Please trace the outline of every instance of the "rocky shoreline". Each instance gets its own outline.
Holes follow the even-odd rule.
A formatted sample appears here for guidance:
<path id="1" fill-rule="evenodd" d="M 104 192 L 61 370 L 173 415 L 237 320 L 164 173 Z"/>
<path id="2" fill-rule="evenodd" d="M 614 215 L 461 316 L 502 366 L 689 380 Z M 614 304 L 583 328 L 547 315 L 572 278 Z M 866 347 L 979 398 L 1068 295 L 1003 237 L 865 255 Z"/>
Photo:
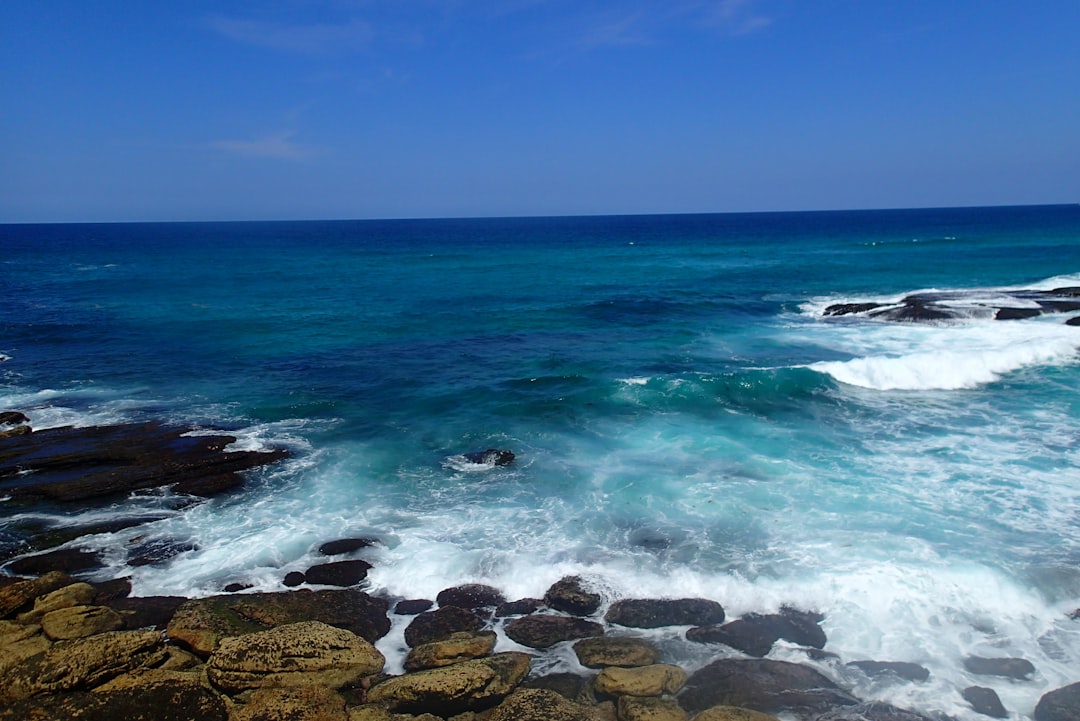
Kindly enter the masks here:
<path id="1" fill-rule="evenodd" d="M 822 616 L 811 609 L 782 608 L 778 613 L 752 613 L 730 620 L 720 603 L 703 598 L 605 600 L 588 578 L 564 577 L 538 599 L 507 599 L 498 588 L 474 584 L 445 589 L 433 599 L 388 599 L 362 590 L 369 563 L 360 557 L 378 538 L 329 539 L 318 548 L 328 561 L 282 579 L 292 590 L 254 594 L 238 583 L 206 598 L 132 597 L 128 579 L 91 583 L 84 577 L 100 560 L 78 553 L 79 530 L 30 529 L 19 547 L 10 550 L 0 580 L 0 719 L 74 719 L 394 721 L 453 719 L 457 721 L 767 721 L 776 717 L 822 721 L 938 721 L 914 712 L 858 698 L 842 681 L 853 673 L 902 685 L 926 682 L 931 672 L 919 665 L 886 660 L 848 662 L 828 651 Z M 286 451 L 225 453 L 229 435 L 198 435 L 154 424 L 32 431 L 22 415 L 0 413 L 0 490 L 11 503 L 85 503 L 164 485 L 191 501 L 230 490 L 243 482 L 242 471 L 285 458 Z M 650 629 L 672 629 L 716 657 L 699 668 L 684 670 L 648 637 Z M 1080 681 L 1044 694 L 1033 712 L 1035 721 L 1080 721 Z M 1037 669 L 1026 659 L 968 657 L 966 672 L 993 681 L 1028 679 Z M 997 719 L 1015 715 L 987 685 L 955 690 L 974 712 Z M 166 545 L 128 554 L 128 564 L 155 563 L 192 549 Z M 766 658 L 779 642 L 802 651 L 819 666 Z M 404 655 L 404 673 L 392 674 L 378 646 Z M 548 673 L 552 656 L 573 654 L 573 672 Z M 389 633 L 403 628 L 401 640 Z"/>

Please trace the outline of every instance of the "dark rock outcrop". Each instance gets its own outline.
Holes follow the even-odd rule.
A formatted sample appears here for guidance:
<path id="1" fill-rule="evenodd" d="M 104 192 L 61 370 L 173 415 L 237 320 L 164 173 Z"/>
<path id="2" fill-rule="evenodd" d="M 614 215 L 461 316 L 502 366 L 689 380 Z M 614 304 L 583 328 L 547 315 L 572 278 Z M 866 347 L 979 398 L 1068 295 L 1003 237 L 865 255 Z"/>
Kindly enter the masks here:
<path id="1" fill-rule="evenodd" d="M 995 718 L 1007 718 L 1008 714 L 996 692 L 991 688 L 972 686 L 963 690 L 962 695 L 977 713 Z"/>
<path id="2" fill-rule="evenodd" d="M 577 616 L 587 616 L 593 614 L 599 609 L 602 599 L 601 595 L 588 589 L 583 579 L 577 576 L 566 576 L 555 583 L 545 592 L 544 601 L 550 608 Z"/>
<path id="3" fill-rule="evenodd" d="M 342 555 L 353 552 L 360 549 L 377 545 L 378 541 L 368 538 L 345 538 L 323 543 L 318 550 L 320 554 L 328 556 Z"/>
<path id="4" fill-rule="evenodd" d="M 108 602 L 109 606 L 118 612 L 124 620 L 124 628 L 131 630 L 145 628 L 154 628 L 158 630 L 164 630 L 180 606 L 189 600 L 185 597 L 171 596 L 149 596 L 147 597 L 134 597 L 118 599 Z"/>
<path id="5" fill-rule="evenodd" d="M 395 615 L 405 615 L 410 616 L 417 615 L 431 609 L 434 605 L 433 601 L 426 599 L 405 599 L 397 602 L 394 608 Z"/>
<path id="6" fill-rule="evenodd" d="M 525 598 L 499 604 L 495 610 L 495 617 L 504 617 L 529 614 L 534 613 L 544 606 L 543 599 Z"/>
<path id="7" fill-rule="evenodd" d="M 439 592 L 435 599 L 440 606 L 455 606 L 467 609 L 493 608 L 507 602 L 501 591 L 491 586 L 480 584 L 467 584 L 445 589 Z"/>
<path id="8" fill-rule="evenodd" d="M 579 618 L 553 615 L 530 615 L 517 618 L 509 622 L 504 629 L 507 636 L 516 642 L 534 649 L 544 649 L 560 642 L 604 635 L 604 627 L 598 623 Z"/>
<path id="9" fill-rule="evenodd" d="M 41 575 L 51 572 L 59 572 L 70 574 L 99 569 L 104 565 L 98 552 L 79 548 L 64 548 L 43 553 L 19 557 L 7 564 L 5 569 L 13 573 L 23 575 Z"/>
<path id="10" fill-rule="evenodd" d="M 1031 662 L 1022 658 L 992 658 L 969 656 L 963 661 L 965 669 L 974 674 L 981 675 L 999 676 L 1019 680 L 1025 680 L 1035 673 L 1035 668 Z"/>
<path id="11" fill-rule="evenodd" d="M 1034 721 L 1080 721 L 1080 682 L 1046 693 L 1042 696 L 1034 711 Z"/>
<path id="12" fill-rule="evenodd" d="M 508 465 L 514 461 L 515 455 L 512 451 L 490 448 L 483 451 L 465 453 L 463 455 L 465 459 L 472 463 L 489 465 L 502 466 Z"/>
<path id="13" fill-rule="evenodd" d="M 797 714 L 825 713 L 837 707 L 858 704 L 857 700 L 820 673 L 810 667 L 786 662 L 761 659 L 721 659 L 706 666 L 690 676 L 685 687 L 678 697 L 680 705 L 692 714 L 719 705 L 739 706 L 767 713 L 790 712 Z"/>
<path id="14" fill-rule="evenodd" d="M 371 563 L 357 559 L 315 565 L 307 569 L 304 575 L 306 583 L 316 585 L 329 585 L 346 587 L 355 585 L 366 578 L 368 570 L 372 568 Z"/>
<path id="15" fill-rule="evenodd" d="M 867 702 L 841 709 L 837 709 L 818 716 L 817 721 L 932 721 L 928 717 L 881 702 Z"/>
<path id="16" fill-rule="evenodd" d="M 30 419 L 23 413 L 16 411 L 5 411 L 0 413 L 0 426 L 10 426 L 30 423 Z"/>
<path id="17" fill-rule="evenodd" d="M 822 618 L 819 614 L 784 608 L 779 614 L 748 614 L 734 621 L 718 626 L 696 627 L 688 630 L 686 636 L 688 640 L 703 643 L 721 643 L 754 656 L 762 657 L 768 654 L 777 640 L 783 639 L 800 645 L 818 649 L 823 648 L 827 640 L 824 632 L 818 624 Z"/>
<path id="18" fill-rule="evenodd" d="M 483 621 L 472 611 L 453 606 L 448 606 L 419 614 L 409 623 L 404 632 L 404 639 L 409 646 L 413 647 L 445 639 L 458 632 L 476 632 L 482 629 Z"/>
<path id="19" fill-rule="evenodd" d="M 605 615 L 605 620 L 609 623 L 638 628 L 657 628 L 667 626 L 704 626 L 721 624 L 725 619 L 724 609 L 719 603 L 705 599 L 628 599 L 614 602 Z"/>

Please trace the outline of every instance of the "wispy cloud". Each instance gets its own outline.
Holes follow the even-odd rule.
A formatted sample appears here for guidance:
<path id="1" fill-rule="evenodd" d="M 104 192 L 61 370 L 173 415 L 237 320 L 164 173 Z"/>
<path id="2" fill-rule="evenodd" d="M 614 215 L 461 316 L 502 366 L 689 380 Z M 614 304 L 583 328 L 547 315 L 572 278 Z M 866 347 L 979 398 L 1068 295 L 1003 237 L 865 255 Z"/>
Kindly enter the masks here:
<path id="1" fill-rule="evenodd" d="M 223 36 L 238 42 L 280 51 L 312 55 L 341 55 L 363 50 L 370 45 L 373 33 L 370 25 L 362 20 L 354 19 L 341 23 L 289 24 L 214 15 L 206 19 L 208 27 Z"/>
<path id="2" fill-rule="evenodd" d="M 314 155 L 314 151 L 310 148 L 292 141 L 295 131 L 288 131 L 280 133 L 262 136 L 254 139 L 246 140 L 221 140 L 211 143 L 211 147 L 228 153 L 251 157 L 271 158 L 298 161 L 308 159 Z"/>

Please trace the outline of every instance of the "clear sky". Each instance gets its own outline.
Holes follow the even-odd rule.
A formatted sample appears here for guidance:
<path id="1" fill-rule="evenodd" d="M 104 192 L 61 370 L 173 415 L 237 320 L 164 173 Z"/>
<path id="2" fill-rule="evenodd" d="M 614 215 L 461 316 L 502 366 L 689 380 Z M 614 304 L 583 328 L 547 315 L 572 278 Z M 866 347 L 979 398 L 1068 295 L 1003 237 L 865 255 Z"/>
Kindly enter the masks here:
<path id="1" fill-rule="evenodd" d="M 259 0 L 228 2 L 149 0 L 2 0 L 0 15 L 0 222 L 415 217 L 753 211 L 1080 202 L 1080 0 Z"/>

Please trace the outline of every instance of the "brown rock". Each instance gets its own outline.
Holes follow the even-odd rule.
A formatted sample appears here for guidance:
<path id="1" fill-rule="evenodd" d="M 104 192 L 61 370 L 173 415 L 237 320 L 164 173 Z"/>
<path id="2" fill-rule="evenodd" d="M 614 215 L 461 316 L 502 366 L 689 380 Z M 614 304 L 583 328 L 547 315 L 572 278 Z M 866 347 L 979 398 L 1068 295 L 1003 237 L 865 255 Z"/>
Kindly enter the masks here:
<path id="1" fill-rule="evenodd" d="M 687 721 L 687 714 L 674 699 L 627 696 L 621 696 L 618 702 L 618 721 Z"/>
<path id="2" fill-rule="evenodd" d="M 429 610 L 434 606 L 434 602 L 428 599 L 404 599 L 399 601 L 395 604 L 394 611 L 395 615 L 414 616 Z"/>
<path id="3" fill-rule="evenodd" d="M 190 676 L 183 678 L 160 678 L 148 679 L 141 684 L 123 687 L 108 691 L 76 692 L 32 698 L 18 702 L 6 711 L 0 711 L 0 719 L 7 721 L 45 720 L 52 721 L 190 721 L 227 721 L 228 717 L 222 700 L 199 681 L 198 676 Z"/>
<path id="4" fill-rule="evenodd" d="M 146 596 L 117 599 L 106 604 L 111 608 L 119 613 L 124 621 L 124 627 L 128 629 L 153 628 L 160 630 L 165 629 L 179 607 L 189 599 L 177 596 Z"/>
<path id="5" fill-rule="evenodd" d="M 605 615 L 605 620 L 609 623 L 638 628 L 655 628 L 667 626 L 701 626 L 721 624 L 725 619 L 724 610 L 720 604 L 712 600 L 694 598 L 695 599 L 627 599 L 614 602 Z"/>
<path id="6" fill-rule="evenodd" d="M 496 634 L 491 631 L 474 632 L 458 632 L 443 640 L 417 646 L 411 649 L 404 663 L 405 670 L 412 671 L 441 667 L 490 655 L 494 648 L 497 638 Z"/>
<path id="7" fill-rule="evenodd" d="M 512 694 L 492 712 L 489 721 L 601 721 L 600 715 L 595 708 L 574 703 L 554 692 L 541 689 L 519 689 Z"/>
<path id="8" fill-rule="evenodd" d="M 51 646 L 50 642 L 41 632 L 41 627 L 37 625 L 26 625 L 12 621 L 0 621 L 0 676 L 6 673 L 7 669 L 11 668 L 24 660 L 43 652 Z"/>
<path id="9" fill-rule="evenodd" d="M 74 583 L 55 590 L 35 599 L 33 610 L 18 615 L 18 620 L 22 623 L 38 623 L 46 614 L 60 609 L 89 604 L 96 597 L 96 590 L 87 583 Z"/>
<path id="10" fill-rule="evenodd" d="M 28 435 L 32 433 L 32 428 L 27 425 L 23 425 L 10 428 L 0 429 L 0 439 L 6 439 L 19 437 Z"/>
<path id="11" fill-rule="evenodd" d="M 381 672 L 385 658 L 370 643 L 353 633 L 316 621 L 307 621 L 278 627 L 265 631 L 223 639 L 207 663 L 207 675 L 212 684 L 230 693 L 271 686 L 292 687 L 316 684 L 336 688 L 354 683 L 363 677 Z"/>
<path id="12" fill-rule="evenodd" d="M 0 588 L 0 618 L 4 618 L 32 602 L 36 598 L 73 583 L 73 579 L 65 574 L 58 572 L 50 572 L 38 578 L 23 580 Z"/>
<path id="13" fill-rule="evenodd" d="M 0 702 L 10 703 L 41 694 L 89 689 L 102 684 L 114 677 L 137 668 L 156 665 L 166 657 L 160 632 L 151 631 L 113 631 L 55 644 L 43 653 L 27 659 L 10 668 L 0 681 Z"/>
<path id="14" fill-rule="evenodd" d="M 0 413 L 0 425 L 17 425 L 31 422 L 30 420 L 26 415 L 21 412 L 15 411 L 5 411 Z"/>
<path id="15" fill-rule="evenodd" d="M 550 608 L 573 615 L 582 616 L 589 616 L 597 611 L 602 601 L 602 596 L 588 589 L 584 580 L 577 576 L 568 576 L 560 580 L 551 586 L 545 594 L 544 601 Z"/>
<path id="16" fill-rule="evenodd" d="M 222 638 L 250 633 L 302 621 L 314 620 L 348 630 L 371 642 L 385 635 L 390 627 L 386 602 L 354 589 L 312 590 L 304 589 L 292 592 L 213 596 L 184 602 L 176 611 L 167 628 L 167 635 L 200 655 L 210 655 Z"/>
<path id="17" fill-rule="evenodd" d="M 587 668 L 602 668 L 610 666 L 632 667 L 653 665 L 658 661 L 660 656 L 659 650 L 645 639 L 625 637 L 599 637 L 582 639 L 572 646 L 580 663 Z"/>
<path id="18" fill-rule="evenodd" d="M 448 606 L 419 614 L 409 623 L 404 632 L 404 639 L 408 645 L 412 647 L 444 639 L 457 632 L 477 632 L 483 627 L 483 622 L 473 611 L 452 606 Z"/>
<path id="19" fill-rule="evenodd" d="M 118 630 L 124 627 L 123 619 L 116 611 L 104 606 L 73 606 L 52 611 L 44 615 L 41 620 L 41 627 L 46 636 L 54 641 L 81 638 L 105 632 Z"/>
<path id="20" fill-rule="evenodd" d="M 654 664 L 654 665 L 630 668 L 612 667 L 604 668 L 595 680 L 595 688 L 598 693 L 617 696 L 657 696 L 677 693 L 686 683 L 688 674 L 680 667 L 668 664 Z"/>
<path id="21" fill-rule="evenodd" d="M 716 706 L 698 713 L 690 721 L 780 721 L 774 716 L 745 708 L 733 706 Z"/>
<path id="22" fill-rule="evenodd" d="M 1008 714 L 996 692 L 991 688 L 972 686 L 963 690 L 962 697 L 972 706 L 973 710 L 977 713 L 995 718 L 1007 718 Z"/>
<path id="23" fill-rule="evenodd" d="M 229 721 L 349 721 L 345 700 L 341 695 L 330 689 L 323 686 L 306 686 L 290 688 L 265 688 L 255 691 L 244 706 L 238 706 L 231 716 Z"/>
<path id="24" fill-rule="evenodd" d="M 600 624 L 580 618 L 550 615 L 531 615 L 513 619 L 504 628 L 506 635 L 518 643 L 535 649 L 545 649 L 559 642 L 603 635 L 605 629 Z"/>
<path id="25" fill-rule="evenodd" d="M 490 707 L 510 693 L 527 675 L 531 665 L 529 655 L 511 652 L 465 662 L 442 668 L 420 671 L 389 679 L 373 687 L 367 694 L 367 701 L 385 704 L 393 710 L 409 713 L 436 713 L 445 717 L 468 710 L 478 710 Z"/>
<path id="26" fill-rule="evenodd" d="M 494 608 L 507 601 L 500 590 L 491 586 L 482 584 L 466 584 L 441 590 L 436 597 L 436 602 L 441 606 L 455 606 L 468 609 Z"/>
<path id="27" fill-rule="evenodd" d="M 495 617 L 503 617 L 519 615 L 525 615 L 534 613 L 543 606 L 543 599 L 525 598 L 519 600 L 502 603 L 497 606 L 495 612 Z"/>
<path id="28" fill-rule="evenodd" d="M 592 679 L 578 674 L 566 672 L 558 672 L 528 679 L 522 684 L 521 688 L 540 689 L 552 691 L 572 701 L 584 702 L 584 700 L 591 692 L 590 686 Z"/>

